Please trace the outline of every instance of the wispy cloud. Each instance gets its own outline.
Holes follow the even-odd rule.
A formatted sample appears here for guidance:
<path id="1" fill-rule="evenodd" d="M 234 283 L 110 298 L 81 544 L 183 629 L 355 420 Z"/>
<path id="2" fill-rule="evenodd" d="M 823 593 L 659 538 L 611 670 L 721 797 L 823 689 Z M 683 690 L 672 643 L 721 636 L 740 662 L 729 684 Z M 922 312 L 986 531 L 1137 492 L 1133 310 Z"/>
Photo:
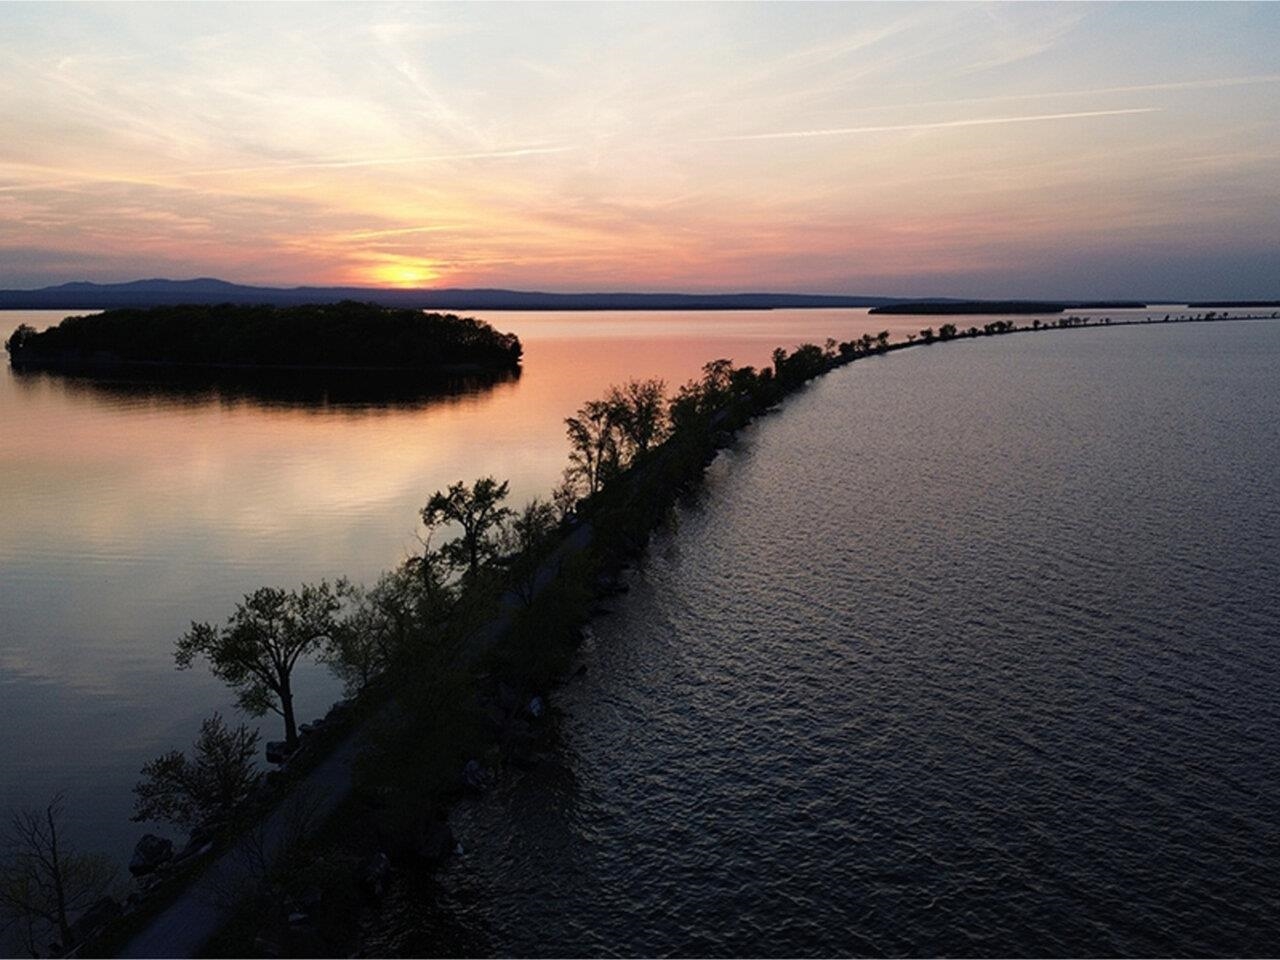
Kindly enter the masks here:
<path id="1" fill-rule="evenodd" d="M 274 163 L 183 172 L 182 176 L 199 176 L 313 169 L 335 169 L 394 166 L 470 160 L 512 158 L 563 153 L 577 149 L 573 146 L 535 146 L 500 150 L 408 156 L 323 159 L 288 161 Z"/>
<path id="2" fill-rule="evenodd" d="M 1127 108 L 1112 110 L 1090 111 L 1005 117 L 995 117 L 919 123 L 833 128 L 748 134 L 695 139 L 693 142 L 728 142 L 825 137 L 885 132 L 929 130 L 980 126 L 1119 116 L 1160 112 L 1159 108 Z"/>
<path id="3" fill-rule="evenodd" d="M 896 110 L 940 106 L 1011 102 L 1042 99 L 1059 99 L 1127 93 L 1162 92 L 1207 89 L 1220 89 L 1263 84 L 1280 83 L 1280 73 L 1252 76 L 1228 77 L 1117 86 L 1073 89 L 1067 90 L 1001 94 L 988 96 L 869 105 L 856 108 L 859 112 L 867 111 Z"/>

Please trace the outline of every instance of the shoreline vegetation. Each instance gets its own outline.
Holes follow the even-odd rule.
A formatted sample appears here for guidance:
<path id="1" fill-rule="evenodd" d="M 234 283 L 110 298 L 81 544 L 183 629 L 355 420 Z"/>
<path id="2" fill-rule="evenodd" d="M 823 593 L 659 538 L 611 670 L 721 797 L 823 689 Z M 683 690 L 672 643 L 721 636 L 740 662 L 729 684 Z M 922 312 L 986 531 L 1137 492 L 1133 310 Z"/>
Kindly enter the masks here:
<path id="1" fill-rule="evenodd" d="M 90 956 L 141 954 L 143 943 L 172 955 L 347 956 L 360 949 L 360 930 L 390 902 L 397 882 L 442 868 L 458 848 L 446 819 L 454 802 L 490 788 L 504 769 L 538 765 L 555 745 L 554 690 L 570 675 L 583 627 L 603 599 L 624 591 L 618 576 L 644 553 L 653 531 L 668 523 L 678 502 L 697 490 L 712 459 L 742 428 L 821 375 L 852 363 L 942 341 L 1059 329 L 1278 317 L 1278 313 L 1233 317 L 1217 314 L 1121 321 L 1070 316 L 1024 325 L 1002 319 L 961 330 L 949 323 L 891 342 L 889 332 L 774 351 L 771 365 L 758 369 L 719 358 L 704 365 L 701 376 L 669 394 L 661 380 L 630 381 L 587 403 L 565 420 L 570 459 L 556 490 L 519 508 L 507 504 L 508 484 L 490 476 L 435 492 L 421 510 L 423 550 L 367 587 L 341 580 L 286 590 L 265 587 L 246 596 L 224 624 L 194 624 L 175 646 L 180 667 L 203 661 L 237 693 L 242 710 L 251 716 L 280 715 L 284 739 L 265 744 L 272 772 L 257 768 L 258 734 L 215 715 L 206 720 L 192 748 L 168 753 L 143 767 L 135 818 L 188 832 L 184 849 L 151 833 L 141 839 L 129 868 L 138 884 L 122 905 L 104 886 L 100 866 L 57 878 L 41 867 L 42 839 L 59 828 L 57 800 L 30 815 L 48 827 L 28 840 L 32 850 L 1 866 L 0 920 L 14 924 L 34 950 L 56 938 L 59 952 Z M 343 680 L 347 697 L 320 720 L 299 724 L 292 711 L 291 668 L 303 657 L 319 658 Z M 225 883 L 212 938 L 193 932 L 182 911 L 227 863 L 239 864 Z M 39 894 L 56 883 L 78 895 L 79 914 Z M 304 809 L 308 789 L 327 785 L 327 804 Z M 183 931 L 191 943 L 163 939 Z"/>
<path id="2" fill-rule="evenodd" d="M 949 301 L 916 301 L 884 305 L 871 308 L 868 314 L 945 315 L 983 315 L 1061 313 L 1071 310 L 1129 309 L 1144 309 L 1149 305 L 1143 302 L 1130 301 L 1063 302 L 1057 301 Z"/>
<path id="3" fill-rule="evenodd" d="M 451 373 L 515 368 L 523 352 L 518 337 L 471 318 L 345 301 L 335 304 L 292 306 L 218 304 L 108 310 L 97 315 L 71 316 L 40 333 L 23 323 L 5 343 L 13 366 L 74 369 L 146 366 L 260 370 L 407 371 Z"/>

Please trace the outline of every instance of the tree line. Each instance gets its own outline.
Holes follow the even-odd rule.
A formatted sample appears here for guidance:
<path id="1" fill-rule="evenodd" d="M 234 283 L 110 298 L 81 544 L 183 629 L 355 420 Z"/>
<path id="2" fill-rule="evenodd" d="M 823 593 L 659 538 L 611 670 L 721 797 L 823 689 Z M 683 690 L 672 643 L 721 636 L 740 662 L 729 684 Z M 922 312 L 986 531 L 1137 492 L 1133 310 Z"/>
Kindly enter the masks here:
<path id="1" fill-rule="evenodd" d="M 24 323 L 5 342 L 13 364 L 166 363 L 205 366 L 237 366 L 422 369 L 463 366 L 502 368 L 518 365 L 523 349 L 515 334 L 501 333 L 478 319 L 350 301 L 285 307 L 234 304 L 166 306 L 143 309 L 116 309 L 93 315 L 68 317 L 41 333 Z"/>

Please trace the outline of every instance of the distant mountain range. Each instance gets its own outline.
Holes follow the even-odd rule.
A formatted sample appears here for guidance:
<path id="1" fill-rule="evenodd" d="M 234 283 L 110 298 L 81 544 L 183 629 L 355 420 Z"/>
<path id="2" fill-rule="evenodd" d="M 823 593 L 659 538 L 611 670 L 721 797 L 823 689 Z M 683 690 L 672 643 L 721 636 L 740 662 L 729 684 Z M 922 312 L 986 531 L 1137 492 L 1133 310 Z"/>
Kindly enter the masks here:
<path id="1" fill-rule="evenodd" d="M 751 309 L 843 307 L 871 307 L 906 302 L 903 298 L 827 295 L 756 293 L 712 294 L 644 293 L 553 293 L 489 289 L 406 289 L 355 287 L 306 287 L 284 288 L 239 285 L 210 277 L 188 280 L 151 279 L 109 284 L 74 282 L 33 290 L 0 290 L 0 309 L 90 309 L 215 303 L 293 305 L 353 300 L 389 306 L 442 310 L 570 310 Z"/>

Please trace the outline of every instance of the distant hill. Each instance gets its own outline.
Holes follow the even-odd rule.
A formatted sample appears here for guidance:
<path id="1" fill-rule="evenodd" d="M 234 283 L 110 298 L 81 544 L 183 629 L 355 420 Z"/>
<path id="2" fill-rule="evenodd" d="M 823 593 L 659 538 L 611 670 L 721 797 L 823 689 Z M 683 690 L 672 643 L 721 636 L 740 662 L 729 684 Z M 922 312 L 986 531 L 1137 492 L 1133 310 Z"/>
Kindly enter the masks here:
<path id="1" fill-rule="evenodd" d="M 1145 302 L 1131 301 L 995 301 L 932 300 L 898 302 L 874 307 L 870 312 L 876 314 L 941 315 L 987 315 L 1060 313 L 1070 309 L 1106 309 L 1143 308 L 1147 306 Z"/>
<path id="2" fill-rule="evenodd" d="M 33 290 L 0 290 L 0 309 L 98 309 L 189 304 L 241 304 L 287 306 L 356 300 L 391 307 L 439 310 L 619 310 L 704 309 L 713 310 L 840 307 L 870 307 L 900 302 L 895 298 L 856 296 L 759 293 L 713 294 L 645 293 L 610 292 L 600 293 L 552 293 L 489 289 L 397 289 L 354 287 L 303 287 L 287 288 L 244 286 L 209 277 L 187 280 L 152 279 L 110 284 L 75 282 Z"/>
<path id="3" fill-rule="evenodd" d="M 1239 300 L 1237 301 L 1200 301 L 1188 303 L 1188 308 L 1247 308 L 1280 307 L 1280 300 Z"/>

